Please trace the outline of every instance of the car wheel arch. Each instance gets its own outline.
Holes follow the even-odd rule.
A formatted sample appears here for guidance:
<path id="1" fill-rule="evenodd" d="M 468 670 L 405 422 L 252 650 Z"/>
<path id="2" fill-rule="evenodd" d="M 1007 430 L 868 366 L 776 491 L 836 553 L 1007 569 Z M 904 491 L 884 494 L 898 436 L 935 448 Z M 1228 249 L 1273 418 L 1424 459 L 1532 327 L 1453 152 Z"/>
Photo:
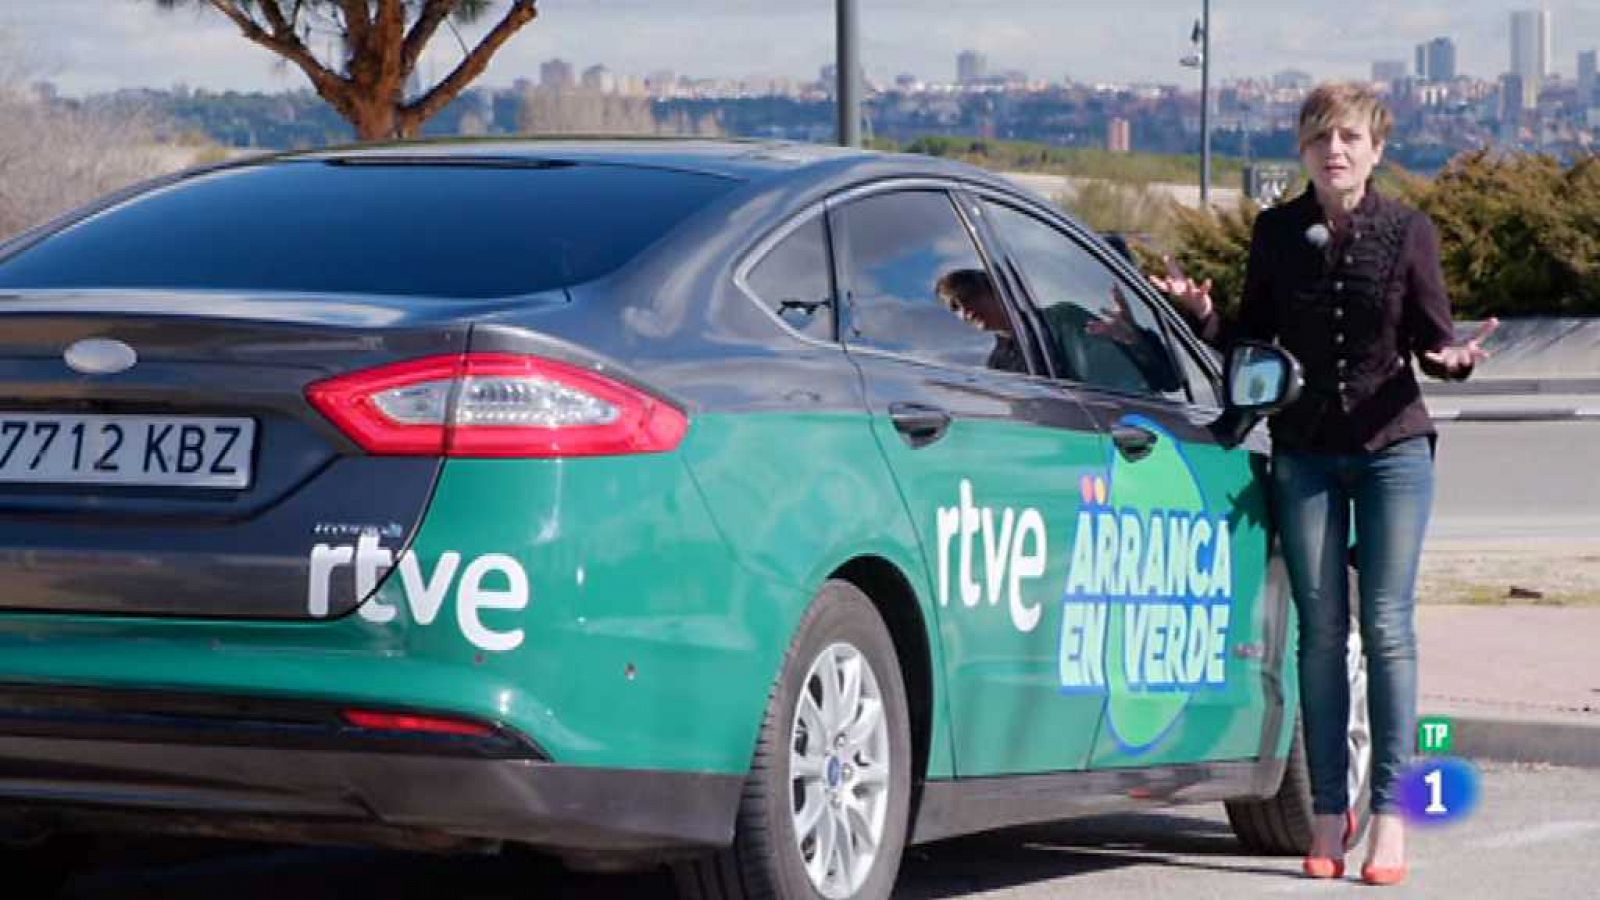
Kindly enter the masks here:
<path id="1" fill-rule="evenodd" d="M 892 638 L 902 670 L 901 674 L 906 693 L 912 741 L 912 792 L 909 816 L 914 824 L 919 810 L 922 784 L 927 775 L 934 732 L 935 700 L 935 671 L 928 625 L 912 582 L 896 564 L 880 556 L 857 556 L 833 571 L 829 578 L 848 582 L 866 594 L 882 618 Z"/>

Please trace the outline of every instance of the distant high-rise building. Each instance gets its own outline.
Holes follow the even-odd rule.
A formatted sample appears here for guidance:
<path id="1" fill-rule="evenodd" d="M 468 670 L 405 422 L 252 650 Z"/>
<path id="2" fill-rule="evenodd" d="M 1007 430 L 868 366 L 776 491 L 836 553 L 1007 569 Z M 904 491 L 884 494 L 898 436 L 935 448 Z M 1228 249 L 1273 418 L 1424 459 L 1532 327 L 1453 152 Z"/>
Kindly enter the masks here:
<path id="1" fill-rule="evenodd" d="M 1503 75 L 1500 80 L 1499 117 L 1502 123 L 1507 125 L 1520 122 L 1523 112 L 1530 108 L 1526 95 L 1526 86 L 1521 76 L 1514 72 Z"/>
<path id="2" fill-rule="evenodd" d="M 634 74 L 621 75 L 617 80 L 617 93 L 623 96 L 632 97 L 640 97 L 649 96 L 644 77 Z"/>
<path id="3" fill-rule="evenodd" d="M 542 87 L 560 90 L 572 88 L 576 83 L 573 65 L 561 59 L 552 59 L 540 64 L 540 82 Z"/>
<path id="4" fill-rule="evenodd" d="M 1597 85 L 1600 81 L 1597 77 L 1597 50 L 1591 49 L 1578 54 L 1577 79 L 1580 107 L 1586 108 L 1600 106 L 1600 96 L 1597 96 Z"/>
<path id="5" fill-rule="evenodd" d="M 1380 60 L 1372 63 L 1372 82 L 1389 82 L 1401 80 L 1407 77 L 1407 67 L 1404 60 Z"/>
<path id="6" fill-rule="evenodd" d="M 647 93 L 651 96 L 660 98 L 672 95 L 676 90 L 678 78 L 674 71 L 662 69 L 651 72 L 645 78 L 644 86 Z"/>
<path id="7" fill-rule="evenodd" d="M 1107 146 L 1108 150 L 1113 153 L 1129 153 L 1131 149 L 1131 123 L 1127 118 L 1116 117 L 1109 120 Z"/>
<path id="8" fill-rule="evenodd" d="M 1430 41 L 1416 46 L 1416 77 L 1422 81 L 1440 83 L 1453 81 L 1457 75 L 1456 56 L 1456 46 L 1453 40 L 1447 37 L 1436 37 Z"/>
<path id="9" fill-rule="evenodd" d="M 1521 78 L 1525 107 L 1536 106 L 1544 81 L 1550 70 L 1550 17 L 1548 11 L 1542 9 L 1511 12 L 1510 31 L 1510 72 Z"/>
<path id="10" fill-rule="evenodd" d="M 1273 74 L 1272 79 L 1273 88 L 1281 90 L 1298 90 L 1309 89 L 1312 85 L 1314 80 L 1310 74 L 1299 70 L 1286 70 Z"/>
<path id="11" fill-rule="evenodd" d="M 960 53 L 957 58 L 957 82 L 963 84 L 971 84 L 985 79 L 988 75 L 988 61 L 986 56 L 975 51 L 968 50 Z"/>
<path id="12" fill-rule="evenodd" d="M 594 65 L 584 70 L 581 80 L 582 86 L 587 90 L 608 94 L 616 92 L 617 82 L 615 75 L 604 65 Z"/>

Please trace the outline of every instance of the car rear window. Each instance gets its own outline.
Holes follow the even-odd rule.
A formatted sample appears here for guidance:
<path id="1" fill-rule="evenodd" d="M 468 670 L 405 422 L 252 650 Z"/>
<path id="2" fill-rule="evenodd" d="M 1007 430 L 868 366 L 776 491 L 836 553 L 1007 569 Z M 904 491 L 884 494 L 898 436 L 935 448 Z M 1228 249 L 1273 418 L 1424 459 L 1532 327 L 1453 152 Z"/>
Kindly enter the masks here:
<path id="1" fill-rule="evenodd" d="M 78 222 L 0 261 L 0 289 L 41 288 L 217 289 L 221 290 L 392 294 L 477 299 L 529 293 L 586 282 L 619 268 L 693 212 L 739 185 L 735 180 L 713 175 L 619 165 L 410 161 L 358 163 L 302 160 L 213 172 L 145 193 Z"/>

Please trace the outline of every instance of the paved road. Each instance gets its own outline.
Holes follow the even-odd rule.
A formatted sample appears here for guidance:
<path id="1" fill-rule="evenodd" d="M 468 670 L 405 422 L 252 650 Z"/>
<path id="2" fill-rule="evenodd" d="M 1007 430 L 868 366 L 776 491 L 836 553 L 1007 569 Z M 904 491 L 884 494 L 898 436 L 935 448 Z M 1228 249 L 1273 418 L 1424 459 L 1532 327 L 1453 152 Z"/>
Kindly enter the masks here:
<path id="1" fill-rule="evenodd" d="M 1600 420 L 1542 422 L 1439 422 L 1440 440 L 1435 513 L 1430 539 L 1537 538 L 1573 539 L 1582 535 L 1600 542 Z M 1442 400 L 1430 403 L 1436 409 L 1447 404 Z M 1600 407 L 1600 396 L 1588 398 Z"/>
<path id="2" fill-rule="evenodd" d="M 1273 896 L 1291 894 L 1372 896 L 1351 880 L 1343 885 L 1308 882 L 1297 875 L 1297 860 L 1241 856 L 1218 804 L 1149 815 L 1114 816 L 958 839 L 911 850 L 896 897 L 918 900 L 953 898 L 1029 900 L 1074 896 L 1104 898 Z M 670 897 L 670 883 L 661 876 L 577 876 L 523 860 L 434 858 L 391 853 L 294 849 L 252 849 L 168 843 L 132 847 L 88 859 L 64 895 L 75 900 L 193 900 L 226 896 L 228 900 L 352 898 L 483 900 L 522 898 Z M 1478 816 L 1458 827 L 1414 835 L 1412 885 L 1383 896 L 1566 898 L 1592 895 L 1600 874 L 1600 771 L 1519 767 L 1484 765 L 1484 798 Z"/>

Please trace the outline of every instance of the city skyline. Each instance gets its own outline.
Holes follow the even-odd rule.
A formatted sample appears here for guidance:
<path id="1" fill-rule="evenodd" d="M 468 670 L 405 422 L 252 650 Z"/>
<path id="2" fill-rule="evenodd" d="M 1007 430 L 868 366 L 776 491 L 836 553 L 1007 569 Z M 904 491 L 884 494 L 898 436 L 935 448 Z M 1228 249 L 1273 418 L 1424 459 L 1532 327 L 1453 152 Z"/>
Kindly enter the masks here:
<path id="1" fill-rule="evenodd" d="M 1176 62 L 1189 48 L 1189 29 L 1200 2 L 1125 0 L 1110 11 L 1042 0 L 947 0 L 943 3 L 862 0 L 864 68 L 872 79 L 888 85 L 904 72 L 928 82 L 955 82 L 957 54 L 970 50 L 985 57 L 990 73 L 1020 70 L 1041 81 L 1188 84 L 1195 77 Z M 567 59 L 580 71 L 598 63 L 623 76 L 667 69 L 699 78 L 778 77 L 812 81 L 832 56 L 832 1 L 816 0 L 805 9 L 777 0 L 684 0 L 670 15 L 645 0 L 543 0 L 541 17 L 497 56 L 479 84 L 503 87 L 518 78 L 537 78 L 542 61 Z M 189 11 L 162 13 L 146 0 L 7 0 L 0 24 L 25 49 L 31 71 L 71 95 L 140 86 L 275 91 L 307 87 L 304 76 L 244 41 L 220 16 Z M 1264 78 L 1287 67 L 1309 71 L 1319 78 L 1366 78 L 1375 60 L 1406 59 L 1416 45 L 1445 35 L 1458 46 L 1457 72 L 1490 81 L 1507 70 L 1510 13 L 1534 4 L 1499 0 L 1421 0 L 1400 11 L 1385 10 L 1381 0 L 1350 0 L 1335 11 L 1306 1 L 1286 4 L 1257 0 L 1217 0 L 1212 11 L 1214 78 Z M 1547 3 L 1555 27 L 1550 67 L 1565 78 L 1575 78 L 1577 53 L 1600 44 L 1600 8 L 1574 0 Z M 460 53 L 452 40 L 437 40 L 419 72 L 425 82 L 446 72 Z M 633 27 L 616 29 L 620 17 Z"/>

